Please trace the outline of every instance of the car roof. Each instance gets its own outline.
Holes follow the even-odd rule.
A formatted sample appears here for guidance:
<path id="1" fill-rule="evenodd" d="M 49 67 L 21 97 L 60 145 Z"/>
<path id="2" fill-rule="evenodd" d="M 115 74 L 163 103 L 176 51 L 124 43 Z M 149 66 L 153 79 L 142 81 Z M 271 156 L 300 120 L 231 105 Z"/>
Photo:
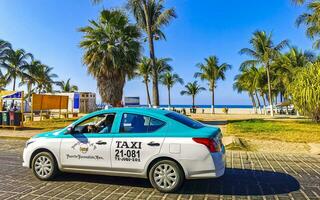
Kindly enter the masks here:
<path id="1" fill-rule="evenodd" d="M 136 113 L 134 112 L 140 113 L 154 115 L 152 114 L 160 115 L 164 115 L 171 112 L 171 111 L 166 110 L 157 108 L 151 108 L 135 107 L 124 107 L 120 108 L 111 108 L 104 111 L 113 112 L 120 112 L 118 111 L 125 112 L 129 112 Z"/>

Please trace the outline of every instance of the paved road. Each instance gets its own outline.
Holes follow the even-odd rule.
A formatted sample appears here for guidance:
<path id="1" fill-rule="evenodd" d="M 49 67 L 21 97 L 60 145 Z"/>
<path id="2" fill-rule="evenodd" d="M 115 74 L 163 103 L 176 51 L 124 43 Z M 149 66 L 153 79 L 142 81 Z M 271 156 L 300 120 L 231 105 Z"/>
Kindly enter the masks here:
<path id="1" fill-rule="evenodd" d="M 162 194 L 153 189 L 150 185 L 147 180 L 139 179 L 88 175 L 64 174 L 58 177 L 55 181 L 49 182 L 42 182 L 36 179 L 32 174 L 30 170 L 21 167 L 21 155 L 24 144 L 24 141 L 0 140 L 0 199 L 77 199 L 320 199 L 320 158 L 303 155 L 292 155 L 270 154 L 238 152 L 227 152 L 227 168 L 225 176 L 219 179 L 212 180 L 192 181 L 187 182 L 179 193 L 173 194 Z"/>

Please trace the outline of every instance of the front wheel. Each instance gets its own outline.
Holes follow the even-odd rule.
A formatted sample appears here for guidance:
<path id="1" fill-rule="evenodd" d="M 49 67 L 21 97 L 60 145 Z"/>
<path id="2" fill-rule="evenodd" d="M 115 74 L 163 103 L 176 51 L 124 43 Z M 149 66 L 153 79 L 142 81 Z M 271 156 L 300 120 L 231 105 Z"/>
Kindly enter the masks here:
<path id="1" fill-rule="evenodd" d="M 58 170 L 57 164 L 52 154 L 48 152 L 41 152 L 34 156 L 34 157 L 32 161 L 32 170 L 34 174 L 38 179 L 43 180 L 51 180 L 56 174 Z"/>
<path id="2" fill-rule="evenodd" d="M 184 174 L 182 170 L 178 165 L 176 162 L 169 160 L 163 160 L 158 162 L 153 165 L 149 172 L 149 179 L 153 187 L 159 191 L 162 192 L 168 193 L 177 191 L 182 186 L 184 179 Z"/>

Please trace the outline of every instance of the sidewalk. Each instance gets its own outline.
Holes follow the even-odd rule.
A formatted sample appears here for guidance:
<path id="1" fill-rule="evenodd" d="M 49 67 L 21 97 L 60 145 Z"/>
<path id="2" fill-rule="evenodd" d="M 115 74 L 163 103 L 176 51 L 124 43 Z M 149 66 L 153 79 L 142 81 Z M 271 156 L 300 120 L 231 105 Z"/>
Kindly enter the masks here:
<path id="1" fill-rule="evenodd" d="M 45 131 L 41 130 L 22 130 L 4 129 L 0 129 L 0 138 L 4 138 L 21 139 L 28 139 L 37 134 L 38 134 Z"/>

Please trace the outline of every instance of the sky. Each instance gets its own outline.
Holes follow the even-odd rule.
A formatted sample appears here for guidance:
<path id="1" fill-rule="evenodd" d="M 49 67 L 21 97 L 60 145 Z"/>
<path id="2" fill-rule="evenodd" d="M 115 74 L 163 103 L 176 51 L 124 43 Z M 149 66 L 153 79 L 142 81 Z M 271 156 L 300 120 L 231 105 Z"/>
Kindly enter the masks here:
<path id="1" fill-rule="evenodd" d="M 171 22 L 169 26 L 164 28 L 167 39 L 166 41 L 156 41 L 155 48 L 157 57 L 168 57 L 174 60 L 170 63 L 176 72 L 184 79 L 185 83 L 194 81 L 194 73 L 198 70 L 196 64 L 203 61 L 207 56 L 216 55 L 221 63 L 225 62 L 232 65 L 232 69 L 226 72 L 226 81 L 219 81 L 215 93 L 216 105 L 250 105 L 250 100 L 246 93 L 238 94 L 232 87 L 235 75 L 239 72 L 239 66 L 247 57 L 239 54 L 240 48 L 249 47 L 249 40 L 255 30 L 262 30 L 272 32 L 275 43 L 288 38 L 291 44 L 305 50 L 312 49 L 312 41 L 305 36 L 304 27 L 297 28 L 295 24 L 296 19 L 306 8 L 293 5 L 290 0 L 230 0 L 226 1 L 216 0 L 166 0 L 166 8 L 175 7 L 178 18 Z M 78 86 L 80 91 L 90 91 L 98 93 L 96 82 L 87 72 L 82 62 L 83 52 L 78 45 L 83 35 L 76 30 L 80 27 L 88 25 L 88 20 L 96 19 L 103 8 L 124 8 L 125 0 L 105 0 L 102 4 L 92 5 L 90 0 L 0 0 L 0 38 L 9 41 L 15 49 L 22 48 L 31 53 L 44 63 L 54 68 L 54 72 L 58 75 L 60 80 L 66 80 L 71 77 L 71 83 Z M 146 93 L 141 79 L 136 79 L 125 83 L 124 96 L 139 96 L 142 104 L 146 104 Z M 191 96 L 180 96 L 180 92 L 185 87 L 181 85 L 175 85 L 172 90 L 172 104 L 191 104 Z M 211 95 L 209 91 L 204 91 L 196 97 L 196 104 L 211 104 Z M 160 104 L 167 104 L 167 89 L 160 85 Z M 144 44 L 143 55 L 148 55 L 148 46 Z M 199 80 L 200 84 L 207 88 L 207 83 Z M 130 21 L 134 23 L 132 16 Z"/>

